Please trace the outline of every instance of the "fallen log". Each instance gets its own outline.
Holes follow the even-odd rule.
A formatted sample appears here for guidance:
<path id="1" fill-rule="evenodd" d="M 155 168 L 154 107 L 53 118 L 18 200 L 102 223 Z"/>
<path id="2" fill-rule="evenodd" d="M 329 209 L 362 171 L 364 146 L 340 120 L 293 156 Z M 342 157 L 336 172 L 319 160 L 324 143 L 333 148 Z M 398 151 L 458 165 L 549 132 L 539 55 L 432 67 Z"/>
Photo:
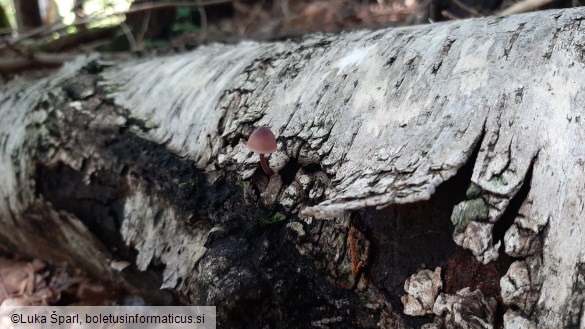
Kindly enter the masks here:
<path id="1" fill-rule="evenodd" d="M 11 252 L 52 261 L 64 261 L 95 276 L 135 287 L 137 273 L 158 277 L 152 284 L 184 296 L 193 304 L 218 306 L 220 326 L 277 327 L 363 327 L 454 326 L 491 328 L 499 325 L 548 328 L 582 326 L 584 258 L 583 191 L 585 185 L 582 117 L 585 104 L 584 9 L 580 8 L 504 17 L 492 17 L 404 28 L 349 32 L 339 35 L 311 35 L 296 41 L 205 46 L 189 53 L 110 64 L 97 57 L 79 58 L 52 76 L 38 81 L 13 81 L 1 88 L 0 113 L 0 245 Z M 434 314 L 436 318 L 403 316 L 404 282 L 419 269 L 441 267 L 442 293 L 432 290 L 437 301 L 431 310 L 427 297 L 421 314 Z M 278 150 L 268 158 L 275 175 L 266 176 L 245 141 L 257 126 L 268 126 L 277 136 Z M 126 260 L 134 265 L 120 271 L 113 263 Z"/>

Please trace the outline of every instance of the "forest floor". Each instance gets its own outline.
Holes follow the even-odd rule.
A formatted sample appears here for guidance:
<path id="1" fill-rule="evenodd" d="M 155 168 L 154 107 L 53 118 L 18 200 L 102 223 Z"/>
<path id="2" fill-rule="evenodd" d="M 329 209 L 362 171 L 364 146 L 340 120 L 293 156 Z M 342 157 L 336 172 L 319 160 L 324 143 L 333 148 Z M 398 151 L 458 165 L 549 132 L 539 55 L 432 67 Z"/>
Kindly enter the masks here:
<path id="1" fill-rule="evenodd" d="M 127 304 L 131 302 L 141 301 L 140 297 L 130 295 L 122 290 L 105 286 L 97 281 L 92 281 L 81 273 L 67 269 L 65 264 L 55 264 L 49 265 L 39 259 L 27 260 L 21 260 L 0 255 L 0 306 L 17 306 L 22 305 L 26 306 L 41 305 L 96 305 Z"/>

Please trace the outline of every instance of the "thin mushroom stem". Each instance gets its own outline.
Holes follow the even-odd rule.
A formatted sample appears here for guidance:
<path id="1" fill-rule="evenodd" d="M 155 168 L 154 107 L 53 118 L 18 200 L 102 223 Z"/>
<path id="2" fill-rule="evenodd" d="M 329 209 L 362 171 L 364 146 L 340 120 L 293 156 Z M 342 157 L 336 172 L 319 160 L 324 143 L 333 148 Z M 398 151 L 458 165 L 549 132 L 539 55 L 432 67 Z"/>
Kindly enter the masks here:
<path id="1" fill-rule="evenodd" d="M 263 170 L 268 176 L 272 176 L 274 173 L 270 168 L 267 162 L 264 154 L 260 154 L 260 162 Z"/>

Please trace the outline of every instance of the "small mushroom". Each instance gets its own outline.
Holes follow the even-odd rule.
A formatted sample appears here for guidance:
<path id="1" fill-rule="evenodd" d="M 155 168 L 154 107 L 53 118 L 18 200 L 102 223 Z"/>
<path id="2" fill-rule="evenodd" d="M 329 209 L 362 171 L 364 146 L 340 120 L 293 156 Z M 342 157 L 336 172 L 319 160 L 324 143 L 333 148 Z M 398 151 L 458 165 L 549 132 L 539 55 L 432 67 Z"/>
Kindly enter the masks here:
<path id="1" fill-rule="evenodd" d="M 273 172 L 270 168 L 265 158 L 265 154 L 269 154 L 275 152 L 277 147 L 275 135 L 273 133 L 269 128 L 265 127 L 259 127 L 251 134 L 248 140 L 247 144 L 248 148 L 254 152 L 259 153 L 260 158 L 260 162 L 264 172 L 269 176 L 273 176 Z"/>

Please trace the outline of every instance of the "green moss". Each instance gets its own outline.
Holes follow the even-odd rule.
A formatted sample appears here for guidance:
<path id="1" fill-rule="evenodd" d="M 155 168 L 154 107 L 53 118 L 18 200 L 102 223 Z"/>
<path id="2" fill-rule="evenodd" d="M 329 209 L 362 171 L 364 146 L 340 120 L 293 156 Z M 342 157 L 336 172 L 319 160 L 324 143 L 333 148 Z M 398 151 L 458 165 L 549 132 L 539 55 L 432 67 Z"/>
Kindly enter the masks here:
<path id="1" fill-rule="evenodd" d="M 347 241 L 347 234 L 343 233 L 339 233 L 337 241 L 338 243 L 338 250 L 343 250 L 341 249 L 345 248 Z"/>
<path id="2" fill-rule="evenodd" d="M 466 195 L 468 199 L 473 199 L 479 197 L 481 192 L 481 187 L 480 187 L 476 184 L 472 182 L 471 182 L 466 192 Z"/>
<path id="3" fill-rule="evenodd" d="M 480 198 L 470 200 L 461 202 L 454 207 L 453 212 L 451 216 L 451 220 L 454 225 L 459 228 L 466 227 L 469 222 L 474 221 L 484 221 L 488 219 L 489 211 L 488 207 L 484 200 Z"/>
<path id="4" fill-rule="evenodd" d="M 491 183 L 495 185 L 503 186 L 507 186 L 508 185 L 508 181 L 502 176 L 494 176 L 488 181 Z"/>

